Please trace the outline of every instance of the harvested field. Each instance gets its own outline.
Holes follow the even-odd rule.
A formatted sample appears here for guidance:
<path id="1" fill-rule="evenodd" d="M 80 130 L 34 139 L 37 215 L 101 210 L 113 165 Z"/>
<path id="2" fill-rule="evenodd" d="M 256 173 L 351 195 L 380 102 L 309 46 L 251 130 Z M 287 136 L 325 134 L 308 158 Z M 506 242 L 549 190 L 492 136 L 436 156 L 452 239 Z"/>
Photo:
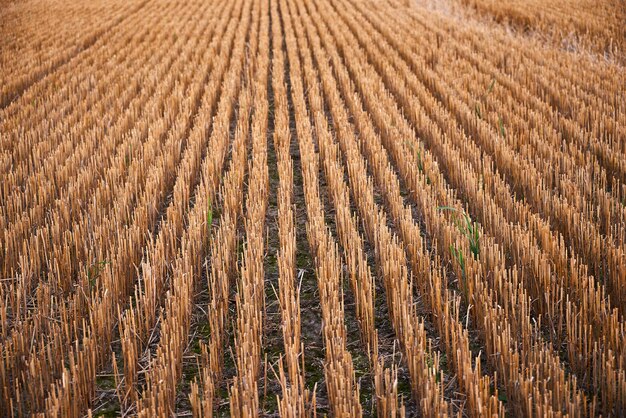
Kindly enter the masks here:
<path id="1" fill-rule="evenodd" d="M 392 0 L 150 0 L 0 0 L 0 416 L 283 417 L 526 416 L 625 416 L 626 410 L 626 95 L 624 3 L 619 1 L 590 1 Z"/>

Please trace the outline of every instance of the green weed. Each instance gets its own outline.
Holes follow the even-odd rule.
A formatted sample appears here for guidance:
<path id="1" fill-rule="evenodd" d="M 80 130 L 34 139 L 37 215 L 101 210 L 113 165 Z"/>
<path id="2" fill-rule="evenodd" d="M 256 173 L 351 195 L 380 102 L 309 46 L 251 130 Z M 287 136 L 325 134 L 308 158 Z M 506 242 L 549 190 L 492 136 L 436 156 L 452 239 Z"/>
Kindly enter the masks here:
<path id="1" fill-rule="evenodd" d="M 415 156 L 417 160 L 417 162 L 418 170 L 422 173 L 424 173 L 424 167 L 422 158 L 421 151 L 420 149 L 416 149 L 414 145 L 410 142 L 405 140 L 405 144 L 409 147 L 411 151 Z M 426 180 L 427 184 L 431 184 L 431 181 L 428 175 L 426 175 Z"/>
<path id="2" fill-rule="evenodd" d="M 478 259 L 480 252 L 480 236 L 477 223 L 473 222 L 467 213 L 462 212 L 460 216 L 454 216 L 453 220 L 458 229 L 468 240 L 470 250 L 476 260 Z M 442 206 L 437 209 L 441 211 L 447 210 L 456 213 L 460 212 L 454 207 Z"/>
<path id="3" fill-rule="evenodd" d="M 97 280 L 107 264 L 111 263 L 106 260 L 102 260 L 104 261 L 95 262 L 88 268 L 87 273 L 90 289 L 94 288 Z"/>
<path id="4" fill-rule="evenodd" d="M 211 201 L 209 200 L 208 204 L 207 213 L 207 224 L 209 227 L 209 229 L 212 225 L 213 217 L 213 210 Z"/>
<path id="5" fill-rule="evenodd" d="M 456 216 L 460 211 L 454 207 L 442 206 L 437 209 L 441 211 L 447 210 L 455 213 L 453 220 L 458 229 L 468 240 L 470 251 L 474 259 L 478 259 L 480 252 L 480 236 L 477 223 L 471 221 L 471 219 L 467 213 L 461 212 L 461 216 Z M 463 295 L 464 297 L 468 297 L 468 290 L 466 280 L 466 271 L 465 258 L 461 249 L 454 245 L 450 245 L 450 251 L 452 256 L 457 262 L 461 270 L 462 280 L 459 281 L 462 287 Z"/>
<path id="6" fill-rule="evenodd" d="M 495 78 L 493 78 L 490 84 L 485 92 L 481 95 L 479 100 L 482 101 L 486 96 L 492 92 L 496 82 Z M 482 119 L 482 116 L 479 103 L 478 101 L 475 105 L 475 112 L 476 116 L 480 119 Z"/>
<path id="7" fill-rule="evenodd" d="M 503 403 L 507 403 L 508 399 L 505 393 L 501 392 L 498 392 L 498 399 Z"/>

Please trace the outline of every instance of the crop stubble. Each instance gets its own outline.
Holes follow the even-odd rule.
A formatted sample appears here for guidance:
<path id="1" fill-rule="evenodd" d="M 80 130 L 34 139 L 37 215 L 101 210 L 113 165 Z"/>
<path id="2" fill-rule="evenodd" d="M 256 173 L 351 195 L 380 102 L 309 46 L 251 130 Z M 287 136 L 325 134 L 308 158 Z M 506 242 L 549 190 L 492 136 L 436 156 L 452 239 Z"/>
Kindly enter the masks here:
<path id="1" fill-rule="evenodd" d="M 416 2 L 269 0 L 154 2 L 109 0 L 60 2 L 48 0 L 48 17 L 38 1 L 9 3 L 2 11 L 0 118 L 0 411 L 9 416 L 174 415 L 286 416 L 506 416 L 618 416 L 626 413 L 626 106 L 623 40 L 607 1 L 593 12 L 577 12 L 578 0 L 552 7 L 537 1 L 521 6 L 484 1 Z"/>

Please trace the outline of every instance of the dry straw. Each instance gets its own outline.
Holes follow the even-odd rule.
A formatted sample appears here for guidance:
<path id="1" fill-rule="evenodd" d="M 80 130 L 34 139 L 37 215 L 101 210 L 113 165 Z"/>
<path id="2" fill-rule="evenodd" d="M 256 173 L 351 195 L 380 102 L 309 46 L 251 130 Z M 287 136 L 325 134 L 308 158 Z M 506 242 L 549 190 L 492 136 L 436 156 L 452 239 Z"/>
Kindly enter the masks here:
<path id="1" fill-rule="evenodd" d="M 617 87 L 626 84 L 620 11 L 601 0 L 592 11 L 555 1 L 503 5 L 490 0 L 460 1 L 446 13 L 418 2 L 259 0 L 175 3 L 108 0 L 52 2 L 44 9 L 29 1 L 1 9 L 3 47 L 0 103 L 0 412 L 10 416 L 93 416 L 109 408 L 122 415 L 167 416 L 180 413 L 206 417 L 226 407 L 233 416 L 307 417 L 329 412 L 336 416 L 402 417 L 417 412 L 425 416 L 621 416 L 626 410 L 626 98 Z M 277 299 L 282 350 L 276 365 L 261 362 L 268 343 L 267 269 L 269 240 L 277 243 Z M 308 318 L 321 328 L 322 358 L 317 359 L 300 303 L 320 305 Z M 315 269 L 316 294 L 301 292 L 298 265 L 305 261 Z M 380 341 L 398 341 L 401 364 L 379 340 L 380 311 L 388 312 L 390 326 Z M 528 28 L 546 35 L 543 44 L 502 27 Z M 203 310 L 209 333 L 197 335 L 194 319 Z M 306 242 L 296 242 L 299 213 L 306 218 Z M 400 367 L 405 370 L 411 389 L 399 386 Z M 469 8 L 475 9 L 459 20 L 453 10 Z M 358 323 L 353 336 L 348 322 L 353 313 Z M 364 366 L 358 362 L 357 352 L 368 355 Z M 198 368 L 189 379 L 191 358 Z M 310 369 L 323 363 L 323 374 Z"/>

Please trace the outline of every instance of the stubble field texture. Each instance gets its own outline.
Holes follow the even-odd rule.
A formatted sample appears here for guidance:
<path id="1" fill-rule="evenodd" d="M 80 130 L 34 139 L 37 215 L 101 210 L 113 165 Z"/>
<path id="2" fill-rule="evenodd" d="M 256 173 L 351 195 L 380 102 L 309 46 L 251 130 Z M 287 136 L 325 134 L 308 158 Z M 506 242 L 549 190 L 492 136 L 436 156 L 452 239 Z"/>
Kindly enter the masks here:
<path id="1" fill-rule="evenodd" d="M 0 0 L 0 416 L 278 417 L 436 416 L 613 417 L 626 416 L 626 6 L 623 0 L 410 0 Z"/>

